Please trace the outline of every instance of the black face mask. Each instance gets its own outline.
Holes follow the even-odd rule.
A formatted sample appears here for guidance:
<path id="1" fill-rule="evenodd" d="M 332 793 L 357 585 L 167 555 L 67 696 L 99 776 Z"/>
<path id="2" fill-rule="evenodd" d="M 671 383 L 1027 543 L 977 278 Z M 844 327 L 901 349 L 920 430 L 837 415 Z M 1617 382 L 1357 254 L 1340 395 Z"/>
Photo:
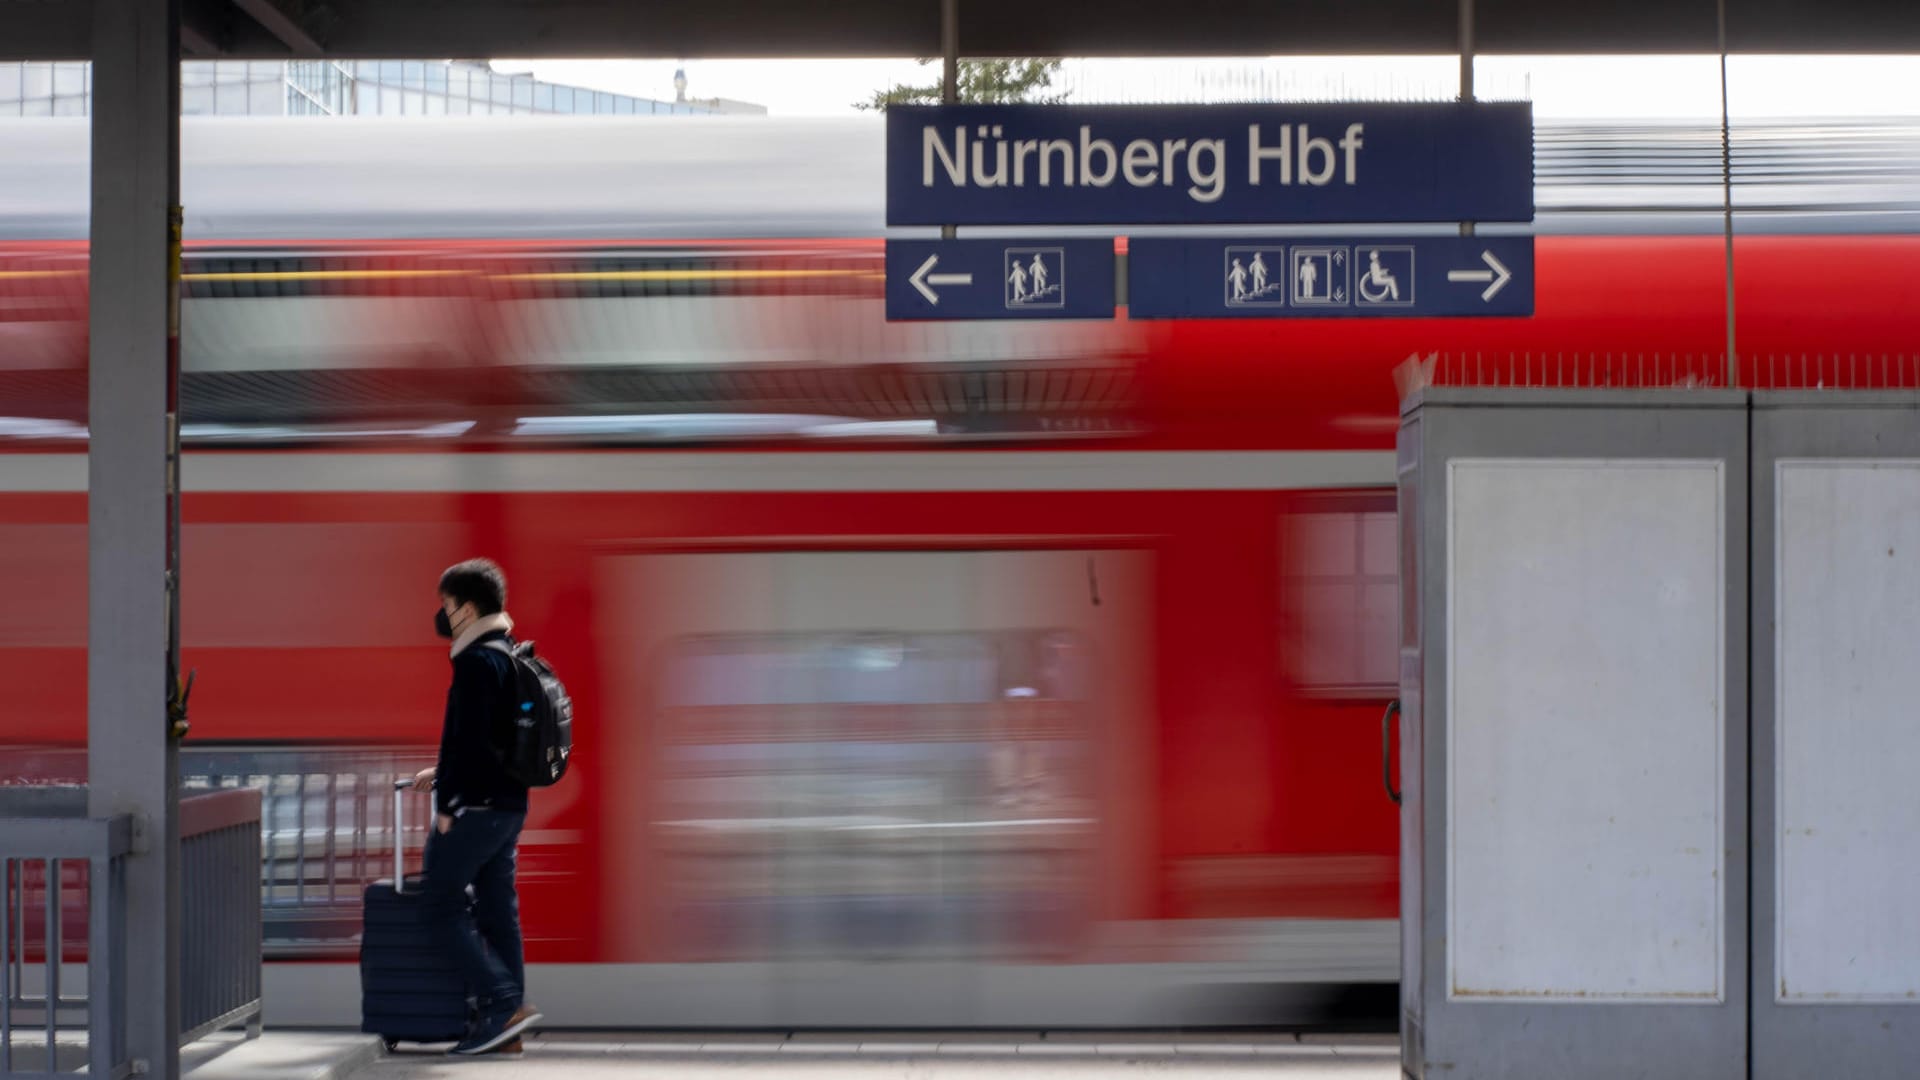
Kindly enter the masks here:
<path id="1" fill-rule="evenodd" d="M 436 634 L 442 638 L 451 639 L 454 635 L 449 616 L 444 607 L 436 610 L 434 621 Z"/>

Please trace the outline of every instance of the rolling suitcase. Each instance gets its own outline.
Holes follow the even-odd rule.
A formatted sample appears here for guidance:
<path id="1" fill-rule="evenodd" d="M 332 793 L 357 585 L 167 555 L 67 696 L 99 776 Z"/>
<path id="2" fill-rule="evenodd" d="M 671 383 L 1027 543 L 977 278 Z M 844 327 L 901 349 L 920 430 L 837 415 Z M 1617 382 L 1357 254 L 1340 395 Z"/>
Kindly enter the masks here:
<path id="1" fill-rule="evenodd" d="M 469 1008 L 464 981 L 435 941 L 422 913 L 421 878 L 404 876 L 404 802 L 410 780 L 394 783 L 394 877 L 369 884 L 365 891 L 360 963 L 362 998 L 362 1031 L 382 1036 L 390 1049 L 399 1042 L 439 1043 L 459 1041 L 467 1036 Z"/>

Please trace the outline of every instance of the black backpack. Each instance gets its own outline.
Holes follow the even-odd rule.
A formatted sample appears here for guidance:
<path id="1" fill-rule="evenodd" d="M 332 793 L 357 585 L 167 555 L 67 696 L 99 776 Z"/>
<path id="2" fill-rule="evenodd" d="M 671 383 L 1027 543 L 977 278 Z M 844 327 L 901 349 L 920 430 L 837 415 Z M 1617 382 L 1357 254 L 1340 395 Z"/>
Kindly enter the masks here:
<path id="1" fill-rule="evenodd" d="M 514 679 L 514 706 L 506 728 L 495 750 L 507 774 L 529 787 L 553 786 L 565 775 L 572 746 L 572 702 L 564 686 L 548 663 L 536 655 L 532 641 L 510 645 L 501 639 L 486 643 L 510 658 Z"/>

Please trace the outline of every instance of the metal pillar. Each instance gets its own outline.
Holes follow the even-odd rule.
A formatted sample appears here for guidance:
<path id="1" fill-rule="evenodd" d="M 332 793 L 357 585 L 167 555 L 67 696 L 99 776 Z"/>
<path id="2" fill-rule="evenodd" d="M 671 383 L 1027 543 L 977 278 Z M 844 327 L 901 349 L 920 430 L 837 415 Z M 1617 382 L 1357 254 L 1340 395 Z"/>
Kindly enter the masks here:
<path id="1" fill-rule="evenodd" d="M 1717 35 L 1722 112 L 1721 121 L 1721 143 L 1725 269 L 1726 350 L 1725 363 L 1726 386 L 1731 389 L 1740 387 L 1740 378 L 1736 339 L 1736 305 L 1734 267 L 1734 224 L 1732 198 L 1731 150 L 1726 7 L 1726 0 L 1717 0 Z"/>
<path id="2" fill-rule="evenodd" d="M 1458 8 L 1459 64 L 1459 101 L 1469 103 L 1475 100 L 1475 87 L 1474 0 L 1459 0 Z M 1462 222 L 1459 229 L 1461 236 L 1474 236 L 1474 223 Z"/>
<path id="3" fill-rule="evenodd" d="M 177 285 L 179 56 L 178 0 L 94 0 L 93 15 L 92 213 L 90 258 L 88 763 L 90 812 L 95 818 L 124 813 L 136 817 L 135 853 L 126 866 L 126 1040 L 136 1070 L 161 1080 L 178 1078 L 180 901 L 177 740 L 167 712 L 176 626 L 171 569 L 176 512 Z"/>
<path id="4" fill-rule="evenodd" d="M 942 104 L 957 104 L 958 52 L 958 0 L 942 0 L 942 17 L 941 26 L 943 67 Z"/>
<path id="5" fill-rule="evenodd" d="M 958 102 L 958 0 L 942 0 L 941 13 L 941 29 L 943 62 L 942 103 L 950 105 Z M 953 225 L 942 226 L 942 238 L 954 239 L 958 233 Z"/>

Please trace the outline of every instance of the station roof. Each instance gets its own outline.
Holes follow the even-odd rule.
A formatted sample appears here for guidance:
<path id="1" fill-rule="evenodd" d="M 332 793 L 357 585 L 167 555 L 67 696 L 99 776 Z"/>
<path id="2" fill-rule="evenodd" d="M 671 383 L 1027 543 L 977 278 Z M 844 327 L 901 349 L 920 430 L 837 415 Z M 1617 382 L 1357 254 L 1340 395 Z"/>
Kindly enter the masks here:
<path id="1" fill-rule="evenodd" d="M 324 56 L 347 58 L 631 57 L 635 58 L 936 56 L 940 51 L 940 0 L 431 0 L 180 0 L 186 55 L 249 58 Z M 1447 54 L 1458 49 L 1458 0 L 1215 0 L 1183 4 L 1151 0 L 959 0 L 960 48 L 968 56 L 1178 56 Z M 1511 54 L 1716 53 L 1716 0 L 1476 0 L 1476 51 Z M 1920 4 L 1910 0 L 1726 0 L 1729 51 L 1744 53 L 1920 53 Z M 0 60 L 86 58 L 94 0 L 0 0 Z"/>

